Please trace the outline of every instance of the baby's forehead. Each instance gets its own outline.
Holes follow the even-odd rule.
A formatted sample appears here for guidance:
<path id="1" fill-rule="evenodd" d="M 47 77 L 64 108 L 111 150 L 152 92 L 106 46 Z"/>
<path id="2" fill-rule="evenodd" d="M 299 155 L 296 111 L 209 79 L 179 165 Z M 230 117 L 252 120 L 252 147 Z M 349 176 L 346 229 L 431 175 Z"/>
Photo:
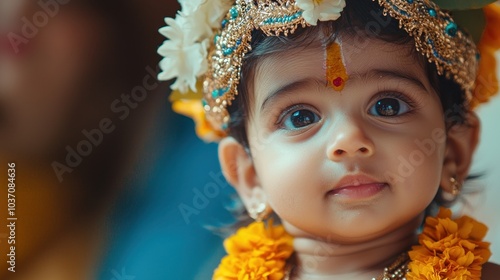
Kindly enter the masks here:
<path id="1" fill-rule="evenodd" d="M 315 91 L 320 88 L 329 88 L 331 78 L 326 70 L 329 67 L 344 67 L 347 75 L 345 87 L 364 85 L 364 90 L 374 90 L 374 87 L 380 87 L 386 83 L 397 83 L 405 87 L 416 86 L 429 92 L 435 91 L 424 62 L 419 53 L 413 50 L 413 45 L 392 43 L 377 39 L 370 39 L 366 45 L 359 45 L 354 37 L 344 37 L 331 43 L 340 46 L 342 59 L 333 62 L 341 65 L 330 65 L 327 59 L 329 47 L 319 41 L 316 43 L 278 51 L 274 49 L 272 53 L 261 57 L 253 71 L 253 79 L 249 81 L 249 99 L 254 109 L 264 104 L 266 100 L 277 92 L 292 92 L 296 94 L 304 92 Z"/>
<path id="2" fill-rule="evenodd" d="M 269 53 L 261 56 L 254 69 L 254 74 L 255 82 L 262 82 L 262 80 L 272 80 L 284 72 L 298 75 L 319 72 L 324 73 L 327 57 L 328 45 L 333 44 L 339 44 L 342 59 L 337 62 L 345 67 L 349 75 L 359 75 L 370 72 L 370 69 L 380 69 L 395 70 L 402 69 L 410 75 L 418 76 L 421 78 L 426 75 L 425 66 L 425 60 L 415 49 L 413 43 L 394 43 L 375 38 L 365 38 L 362 44 L 355 35 L 337 36 L 335 41 L 329 41 L 319 38 L 306 45 L 300 44 L 293 46 L 293 42 L 287 47 L 280 48 L 279 44 L 273 45 L 268 43 L 265 47 Z M 266 50 L 261 49 L 260 52 L 265 54 Z"/>

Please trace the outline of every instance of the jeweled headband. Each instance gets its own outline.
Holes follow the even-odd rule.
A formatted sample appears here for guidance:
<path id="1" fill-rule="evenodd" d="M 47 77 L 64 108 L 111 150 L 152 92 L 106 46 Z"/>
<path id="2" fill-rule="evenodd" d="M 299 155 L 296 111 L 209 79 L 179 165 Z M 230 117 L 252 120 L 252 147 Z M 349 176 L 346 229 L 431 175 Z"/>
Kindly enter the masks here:
<path id="1" fill-rule="evenodd" d="M 227 109 L 236 96 L 244 57 L 251 49 L 251 34 L 253 30 L 258 29 L 268 36 L 288 35 L 295 32 L 297 28 L 316 25 L 318 21 L 337 20 L 346 4 L 344 0 L 191 0 L 179 0 L 183 8 L 174 19 L 166 18 L 167 26 L 159 30 L 167 39 L 159 49 L 159 53 L 165 57 L 159 64 L 163 71 L 159 76 L 160 80 L 177 79 L 171 87 L 174 91 L 170 99 L 174 102 L 174 110 L 192 117 L 197 123 L 197 134 L 206 141 L 216 141 L 225 136 L 230 117 Z M 404 29 L 414 39 L 417 51 L 426 56 L 429 62 L 435 65 L 439 75 L 444 75 L 457 83 L 465 91 L 468 102 L 474 102 L 474 95 L 478 95 L 478 67 L 483 50 L 492 52 L 492 48 L 477 48 L 471 36 L 460 29 L 449 13 L 443 10 L 433 1 L 425 0 L 372 0 L 380 3 L 384 13 L 399 21 L 400 28 Z M 489 21 L 494 21 L 491 28 L 498 28 L 500 19 L 500 8 L 496 5 L 494 16 L 490 16 Z M 465 0 L 457 1 L 435 0 L 446 6 L 453 2 L 463 9 Z M 500 48 L 500 33 L 497 38 L 493 38 L 488 46 Z M 472 1 L 476 6 L 480 1 L 483 6 L 495 1 L 491 0 Z M 497 91 L 497 84 L 496 78 L 494 91 L 490 88 L 490 95 Z"/>

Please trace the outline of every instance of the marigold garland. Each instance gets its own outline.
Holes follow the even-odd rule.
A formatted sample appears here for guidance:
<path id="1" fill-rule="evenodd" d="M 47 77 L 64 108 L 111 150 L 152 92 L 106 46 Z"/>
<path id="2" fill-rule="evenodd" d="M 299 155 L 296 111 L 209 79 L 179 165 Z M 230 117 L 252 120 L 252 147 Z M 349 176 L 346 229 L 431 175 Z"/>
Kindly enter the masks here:
<path id="1" fill-rule="evenodd" d="M 274 226 L 270 220 L 267 225 L 263 222 L 255 222 L 244 228 L 239 229 L 235 234 L 224 241 L 224 246 L 228 255 L 222 259 L 221 263 L 214 273 L 213 280 L 281 280 L 284 276 L 284 270 L 287 260 L 293 252 L 293 238 L 284 229 L 282 225 Z"/>
<path id="2" fill-rule="evenodd" d="M 453 279 L 458 280 L 481 279 L 481 269 L 483 264 L 486 263 L 491 255 L 489 248 L 489 243 L 481 241 L 484 237 L 487 231 L 487 227 L 483 224 L 467 216 L 454 220 L 451 219 L 451 210 L 442 207 L 437 217 L 427 217 L 423 232 L 419 237 L 419 245 L 413 247 L 409 254 L 411 261 L 409 265 L 410 271 L 406 278 L 409 280 L 417 279 L 422 280 Z"/>
<path id="3" fill-rule="evenodd" d="M 474 108 L 481 103 L 488 102 L 492 96 L 496 95 L 499 89 L 497 75 L 497 65 L 495 57 L 495 53 L 500 49 L 500 5 L 493 3 L 483 8 L 486 18 L 487 24 L 478 46 L 479 52 L 481 56 L 476 83 L 473 97 L 471 101 L 471 107 Z"/>
<path id="4" fill-rule="evenodd" d="M 423 232 L 419 236 L 419 245 L 414 246 L 408 254 L 410 258 L 408 267 L 410 271 L 406 276 L 406 280 L 440 280 L 444 279 L 463 280 L 474 280 L 481 279 L 481 273 L 482 265 L 487 262 L 491 255 L 488 242 L 482 242 L 488 228 L 483 224 L 467 216 L 455 220 L 451 219 L 451 211 L 445 208 L 441 208 L 437 217 L 427 217 Z M 288 234 L 281 225 L 274 226 L 270 220 L 267 225 L 263 222 L 255 222 L 244 228 L 239 229 L 235 234 L 224 241 L 224 246 L 228 254 L 222 261 L 214 273 L 213 280 L 282 280 L 285 275 L 286 260 L 293 254 L 293 237 Z"/>

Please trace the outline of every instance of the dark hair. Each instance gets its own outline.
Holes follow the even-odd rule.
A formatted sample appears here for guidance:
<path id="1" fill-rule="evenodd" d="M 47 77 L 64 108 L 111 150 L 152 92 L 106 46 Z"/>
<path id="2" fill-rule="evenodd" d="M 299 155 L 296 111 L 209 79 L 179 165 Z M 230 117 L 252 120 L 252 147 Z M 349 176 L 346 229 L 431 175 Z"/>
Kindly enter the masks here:
<path id="1" fill-rule="evenodd" d="M 297 29 L 295 33 L 287 36 L 267 36 L 257 29 L 252 32 L 252 50 L 245 56 L 241 72 L 241 78 L 236 98 L 228 109 L 231 119 L 228 126 L 229 134 L 242 144 L 245 148 L 249 148 L 246 125 L 251 115 L 249 103 L 250 103 L 249 86 L 254 78 L 254 70 L 262 59 L 268 56 L 292 50 L 299 51 L 318 40 L 318 33 L 323 32 L 327 44 L 333 42 L 340 33 L 345 36 L 361 36 L 360 38 L 370 37 L 394 44 L 409 46 L 410 55 L 413 55 L 425 70 L 432 86 L 438 94 L 440 98 L 444 114 L 443 119 L 448 129 L 456 124 L 464 124 L 468 110 L 465 105 L 465 93 L 458 84 L 438 74 L 435 66 L 428 63 L 426 58 L 416 51 L 413 38 L 400 28 L 398 21 L 388 16 L 384 16 L 381 6 L 376 2 L 369 0 L 349 1 L 339 19 L 335 21 L 319 22 L 317 26 Z"/>

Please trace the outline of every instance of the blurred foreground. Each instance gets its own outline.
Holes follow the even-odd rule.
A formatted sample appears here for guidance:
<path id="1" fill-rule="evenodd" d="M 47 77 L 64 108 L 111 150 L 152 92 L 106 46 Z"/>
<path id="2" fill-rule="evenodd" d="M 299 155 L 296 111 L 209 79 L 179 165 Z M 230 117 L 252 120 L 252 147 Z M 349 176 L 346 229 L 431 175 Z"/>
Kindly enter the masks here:
<path id="1" fill-rule="evenodd" d="M 156 81 L 158 57 L 155 50 L 163 40 L 156 30 L 161 27 L 165 16 L 173 16 L 179 5 L 175 0 L 155 1 L 42 0 L 38 1 L 4 0 L 0 4 L 0 190 L 0 279 L 24 280 L 95 279 L 123 280 L 130 279 L 194 279 L 198 273 L 209 275 L 220 255 L 220 240 L 201 226 L 215 212 L 223 211 L 220 202 L 230 190 L 221 178 L 216 156 L 216 147 L 201 143 L 193 134 L 191 120 L 170 113 L 168 101 L 168 85 Z M 215 180 L 219 186 L 218 193 L 209 199 L 197 197 L 200 189 Z M 191 205 L 200 198 L 204 204 L 187 216 L 179 210 L 181 205 Z"/>

